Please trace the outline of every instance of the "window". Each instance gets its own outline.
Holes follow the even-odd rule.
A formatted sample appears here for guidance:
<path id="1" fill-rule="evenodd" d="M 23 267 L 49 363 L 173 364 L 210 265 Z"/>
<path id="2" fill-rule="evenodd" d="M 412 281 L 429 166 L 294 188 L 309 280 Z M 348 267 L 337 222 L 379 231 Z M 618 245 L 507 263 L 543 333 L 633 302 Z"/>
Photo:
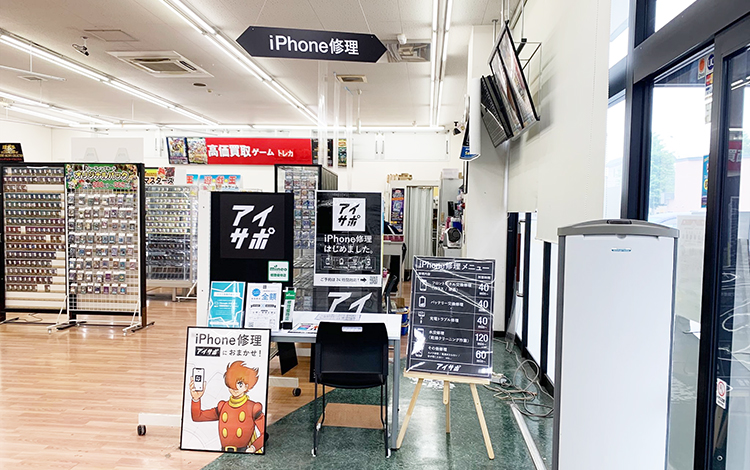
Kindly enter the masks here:
<path id="1" fill-rule="evenodd" d="M 707 50 L 656 79 L 653 86 L 648 213 L 648 221 L 680 229 L 677 257 L 673 346 L 672 384 L 668 455 L 670 469 L 693 468 L 701 308 L 707 189 L 707 162 L 710 144 L 710 113 L 712 98 L 712 77 L 707 66 L 711 50 Z"/>
<path id="2" fill-rule="evenodd" d="M 653 30 L 657 31 L 660 29 L 670 21 L 676 17 L 693 3 L 697 0 L 655 0 L 653 13 L 655 29 Z"/>
<path id="3" fill-rule="evenodd" d="M 624 92 L 611 100 L 607 113 L 607 127 L 605 161 L 605 183 L 604 206 L 604 217 L 608 219 L 620 218 L 621 213 L 622 187 L 622 177 L 625 131 L 625 105 Z"/>
<path id="4" fill-rule="evenodd" d="M 629 0 L 612 0 L 611 4 L 609 60 L 609 67 L 611 67 L 627 56 L 628 48 L 628 39 L 629 31 L 628 27 L 629 15 Z"/>

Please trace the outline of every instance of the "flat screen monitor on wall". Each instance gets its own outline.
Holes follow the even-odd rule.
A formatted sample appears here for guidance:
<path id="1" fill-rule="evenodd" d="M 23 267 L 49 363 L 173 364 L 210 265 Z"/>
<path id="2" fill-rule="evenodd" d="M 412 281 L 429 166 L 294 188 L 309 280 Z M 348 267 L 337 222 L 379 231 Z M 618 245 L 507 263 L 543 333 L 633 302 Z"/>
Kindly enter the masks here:
<path id="1" fill-rule="evenodd" d="M 520 60 L 516 52 L 511 32 L 508 26 L 506 25 L 496 45 L 490 58 L 490 66 L 492 70 L 494 79 L 503 103 L 508 102 L 507 108 L 512 132 L 514 137 L 519 135 L 525 129 L 540 120 L 532 99 L 530 90 L 521 65 Z"/>
<path id="2" fill-rule="evenodd" d="M 493 144 L 496 147 L 511 137 L 506 130 L 508 127 L 508 119 L 502 106 L 498 94 L 490 77 L 481 77 L 481 118 Z"/>

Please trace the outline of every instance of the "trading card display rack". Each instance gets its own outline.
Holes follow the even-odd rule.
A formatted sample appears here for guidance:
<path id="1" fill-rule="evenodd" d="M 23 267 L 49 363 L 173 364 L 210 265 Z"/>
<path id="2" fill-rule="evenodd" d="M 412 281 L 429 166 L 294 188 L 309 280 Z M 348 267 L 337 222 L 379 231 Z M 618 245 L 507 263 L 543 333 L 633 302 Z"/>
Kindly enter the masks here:
<path id="1" fill-rule="evenodd" d="M 147 283 L 149 288 L 161 287 L 174 289 L 181 288 L 192 288 L 197 278 L 197 204 L 198 188 L 193 186 L 149 185 L 146 189 L 146 223 Z"/>
<path id="2" fill-rule="evenodd" d="M 333 172 L 318 165 L 286 165 L 276 164 L 275 169 L 275 192 L 294 193 L 294 285 L 296 293 L 295 310 L 311 311 L 313 307 L 313 272 L 314 264 L 316 205 L 316 190 L 338 190 L 338 176 Z"/>
<path id="3" fill-rule="evenodd" d="M 144 169 L 142 164 L 0 164 L 3 181 L 2 203 L 3 207 L 2 232 L 5 236 L 2 246 L 2 256 L 5 268 L 2 286 L 2 319 L 6 320 L 9 312 L 58 313 L 58 321 L 52 327 L 60 329 L 82 323 L 78 315 L 131 316 L 123 331 L 134 331 L 147 325 L 145 295 Z M 63 311 L 67 313 L 65 321 L 61 321 Z"/>
<path id="4" fill-rule="evenodd" d="M 2 171 L 3 187 L 4 281 L 4 310 L 23 311 L 46 311 L 56 313 L 64 308 L 66 296 L 66 255 L 64 171 L 63 166 L 3 166 Z"/>

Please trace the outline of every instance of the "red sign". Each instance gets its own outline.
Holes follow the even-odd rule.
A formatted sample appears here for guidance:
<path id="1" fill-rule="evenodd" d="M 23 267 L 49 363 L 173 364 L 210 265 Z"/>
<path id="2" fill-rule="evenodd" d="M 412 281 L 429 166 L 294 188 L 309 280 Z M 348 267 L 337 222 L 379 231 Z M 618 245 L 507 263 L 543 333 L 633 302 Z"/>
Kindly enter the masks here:
<path id="1" fill-rule="evenodd" d="M 270 165 L 277 164 L 312 164 L 312 158 L 311 139 L 275 138 L 212 138 L 206 137 L 206 145 L 208 164 Z"/>

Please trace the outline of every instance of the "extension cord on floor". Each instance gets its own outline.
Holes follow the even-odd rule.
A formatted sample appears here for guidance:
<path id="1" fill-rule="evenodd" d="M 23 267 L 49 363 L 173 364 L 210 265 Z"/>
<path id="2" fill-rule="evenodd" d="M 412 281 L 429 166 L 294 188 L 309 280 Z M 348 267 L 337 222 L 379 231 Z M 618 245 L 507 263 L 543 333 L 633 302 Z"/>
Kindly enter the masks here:
<path id="1" fill-rule="evenodd" d="M 503 374 L 493 372 L 492 374 L 491 383 L 504 386 L 510 384 L 510 380 Z"/>

